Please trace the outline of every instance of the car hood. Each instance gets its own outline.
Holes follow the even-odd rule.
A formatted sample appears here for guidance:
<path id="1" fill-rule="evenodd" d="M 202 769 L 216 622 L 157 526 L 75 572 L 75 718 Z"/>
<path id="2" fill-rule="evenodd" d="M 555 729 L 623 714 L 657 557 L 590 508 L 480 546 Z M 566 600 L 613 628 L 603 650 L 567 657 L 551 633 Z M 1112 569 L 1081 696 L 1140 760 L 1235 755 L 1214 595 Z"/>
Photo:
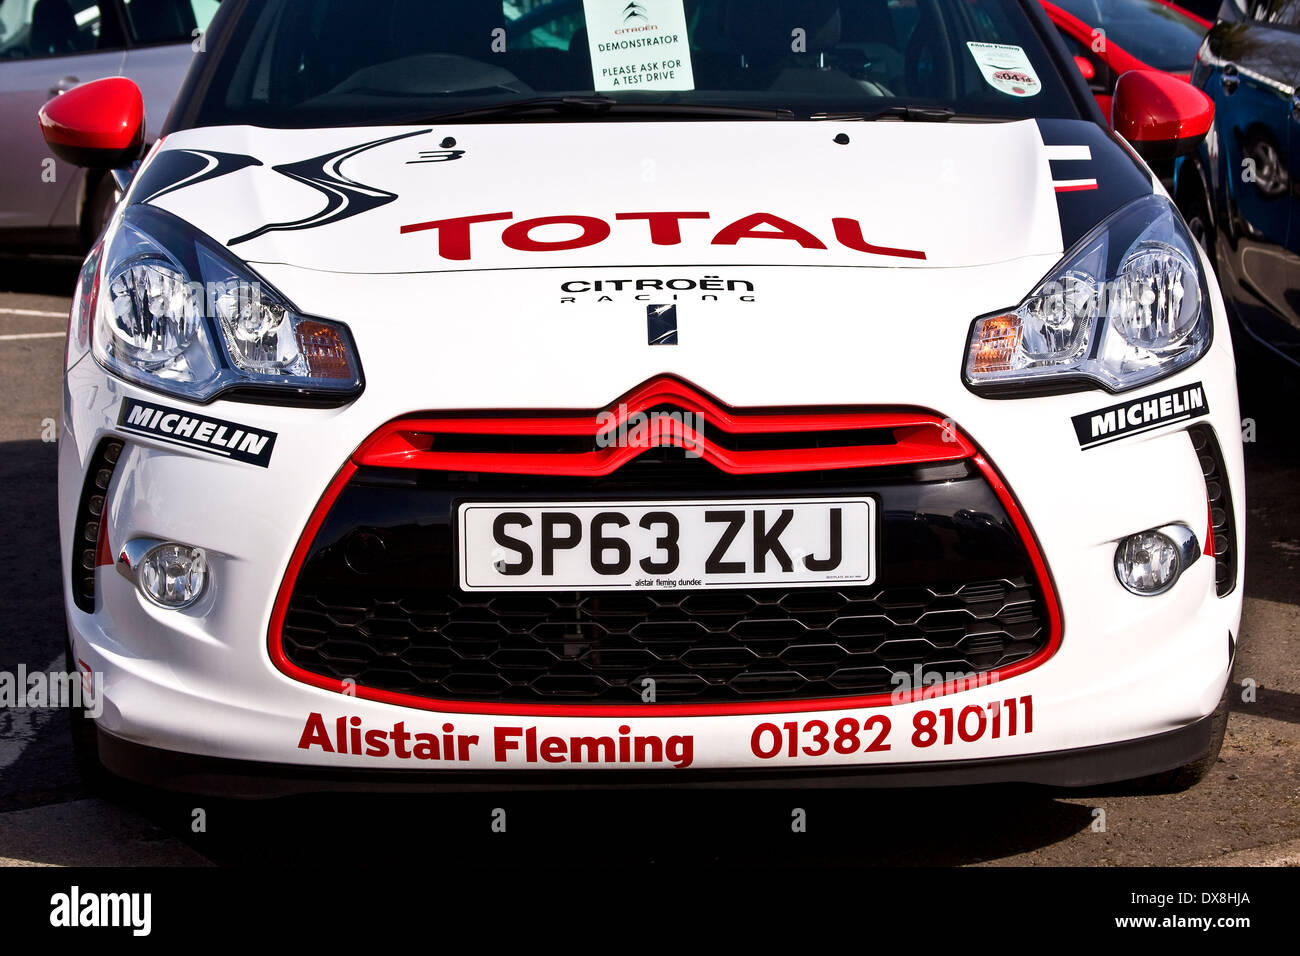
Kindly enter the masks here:
<path id="1" fill-rule="evenodd" d="M 798 122 L 552 123 L 290 130 L 232 127 L 185 130 L 166 136 L 132 183 L 129 201 L 150 203 L 181 217 L 249 263 L 277 264 L 330 272 L 378 274 L 612 265 L 811 266 L 928 269 L 976 266 L 1062 252 L 1065 243 L 1058 203 L 1061 184 L 1076 182 L 1064 167 L 1052 168 L 1067 147 L 1046 145 L 1038 122 Z"/>
<path id="2" fill-rule="evenodd" d="M 429 408 L 598 407 L 650 377 L 671 373 L 737 406 L 877 403 L 961 410 L 973 403 L 958 371 L 972 319 L 1019 302 L 1072 244 L 1118 204 L 1153 190 L 1152 179 L 1097 124 L 1067 119 L 1000 123 L 786 122 L 483 125 L 409 129 L 302 131 L 220 128 L 170 134 L 134 180 L 129 199 L 167 209 L 224 245 L 301 311 L 347 324 L 365 371 L 364 419 L 374 422 Z"/>

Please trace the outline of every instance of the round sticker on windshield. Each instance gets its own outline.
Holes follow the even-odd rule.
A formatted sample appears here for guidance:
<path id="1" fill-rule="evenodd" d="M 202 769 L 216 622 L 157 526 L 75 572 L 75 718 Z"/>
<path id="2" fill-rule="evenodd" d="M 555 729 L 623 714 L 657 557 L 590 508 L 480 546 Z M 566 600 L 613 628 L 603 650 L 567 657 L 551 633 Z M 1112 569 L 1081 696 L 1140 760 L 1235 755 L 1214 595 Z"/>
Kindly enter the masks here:
<path id="1" fill-rule="evenodd" d="M 1041 83 L 1023 48 L 1014 45 L 973 42 L 968 41 L 967 45 L 987 83 L 998 91 L 1012 96 L 1025 97 L 1036 95 L 1041 90 Z"/>

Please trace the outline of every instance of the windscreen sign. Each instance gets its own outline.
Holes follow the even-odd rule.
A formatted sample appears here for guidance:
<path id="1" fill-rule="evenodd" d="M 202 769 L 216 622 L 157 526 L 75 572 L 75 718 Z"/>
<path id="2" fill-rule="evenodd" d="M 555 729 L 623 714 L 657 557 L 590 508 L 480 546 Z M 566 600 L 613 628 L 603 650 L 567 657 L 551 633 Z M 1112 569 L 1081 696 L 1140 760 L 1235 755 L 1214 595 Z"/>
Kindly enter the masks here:
<path id="1" fill-rule="evenodd" d="M 645 90 L 682 91 L 694 89 L 688 37 L 682 0 L 583 0 L 593 72 L 593 89 L 599 91 Z"/>

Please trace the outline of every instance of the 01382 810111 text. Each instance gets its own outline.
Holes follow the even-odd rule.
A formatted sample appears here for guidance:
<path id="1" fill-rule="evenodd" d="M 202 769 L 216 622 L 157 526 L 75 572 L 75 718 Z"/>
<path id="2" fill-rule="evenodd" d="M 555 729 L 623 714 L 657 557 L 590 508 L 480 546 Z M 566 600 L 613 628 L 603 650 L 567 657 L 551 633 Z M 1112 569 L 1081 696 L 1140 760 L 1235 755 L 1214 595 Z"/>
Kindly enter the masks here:
<path id="1" fill-rule="evenodd" d="M 755 756 L 766 759 L 783 755 L 790 758 L 824 756 L 831 753 L 842 754 L 883 752 L 892 749 L 890 738 L 895 732 L 890 716 L 878 712 L 862 720 L 849 716 L 838 719 L 833 727 L 823 720 L 765 722 L 755 726 L 749 743 Z M 910 742 L 916 748 L 951 745 L 1028 734 L 1033 732 L 1032 696 L 1026 695 L 980 705 L 917 710 L 913 715 Z"/>

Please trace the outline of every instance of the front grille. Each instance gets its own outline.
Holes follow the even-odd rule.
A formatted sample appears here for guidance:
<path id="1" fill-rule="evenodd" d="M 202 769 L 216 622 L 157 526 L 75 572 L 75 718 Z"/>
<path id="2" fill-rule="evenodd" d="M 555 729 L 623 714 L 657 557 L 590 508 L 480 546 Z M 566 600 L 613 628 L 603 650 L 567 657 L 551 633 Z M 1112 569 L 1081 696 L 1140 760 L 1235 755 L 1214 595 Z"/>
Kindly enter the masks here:
<path id="1" fill-rule="evenodd" d="M 1221 450 L 1212 428 L 1208 425 L 1198 424 L 1190 427 L 1188 431 L 1204 477 L 1209 505 L 1215 567 L 1216 593 L 1221 597 L 1231 593 L 1235 588 L 1237 573 L 1237 550 L 1233 504 Z"/>
<path id="2" fill-rule="evenodd" d="M 1047 648 L 1053 636 L 1048 601 L 1021 537 L 996 494 L 970 461 L 785 475 L 722 475 L 707 462 L 656 449 L 602 478 L 498 475 L 365 467 L 356 471 L 329 507 L 287 595 L 282 626 L 271 634 L 289 664 L 319 678 L 431 701 L 470 701 L 497 704 L 637 704 L 652 698 L 655 703 L 728 704 L 875 695 L 898 690 L 897 674 L 939 676 L 946 681 L 1009 667 Z M 862 496 L 876 496 L 880 518 L 878 579 L 874 586 L 607 592 L 461 592 L 457 584 L 455 516 L 461 502 L 622 498 Z"/>
<path id="3" fill-rule="evenodd" d="M 642 384 L 600 412 L 436 413 L 391 421 L 364 441 L 325 494 L 294 554 L 274 607 L 268 645 L 275 664 L 296 679 L 345 693 L 371 692 L 394 702 L 433 709 L 458 704 L 485 712 L 598 713 L 605 707 L 651 704 L 714 708 L 733 713 L 770 702 L 867 700 L 998 671 L 1010 675 L 1034 666 L 1056 648 L 1062 625 L 1049 577 L 1013 499 L 967 437 L 948 419 L 921 409 L 731 409 L 679 379 L 662 376 Z M 876 577 L 872 585 L 679 590 L 464 592 L 459 585 L 457 517 L 463 504 L 735 499 L 749 496 L 773 500 L 870 495 L 876 504 Z M 643 441 L 624 440 L 621 431 L 647 410 L 669 425 Z"/>
<path id="4" fill-rule="evenodd" d="M 521 594 L 466 594 L 450 590 L 302 588 L 295 591 L 282 636 L 288 659 L 307 670 L 372 688 L 434 699 L 589 703 L 773 701 L 887 693 L 899 688 L 898 672 L 915 684 L 915 669 L 950 680 L 1021 662 L 1043 646 L 1047 632 L 1038 588 L 1021 577 L 924 587 Z"/>

